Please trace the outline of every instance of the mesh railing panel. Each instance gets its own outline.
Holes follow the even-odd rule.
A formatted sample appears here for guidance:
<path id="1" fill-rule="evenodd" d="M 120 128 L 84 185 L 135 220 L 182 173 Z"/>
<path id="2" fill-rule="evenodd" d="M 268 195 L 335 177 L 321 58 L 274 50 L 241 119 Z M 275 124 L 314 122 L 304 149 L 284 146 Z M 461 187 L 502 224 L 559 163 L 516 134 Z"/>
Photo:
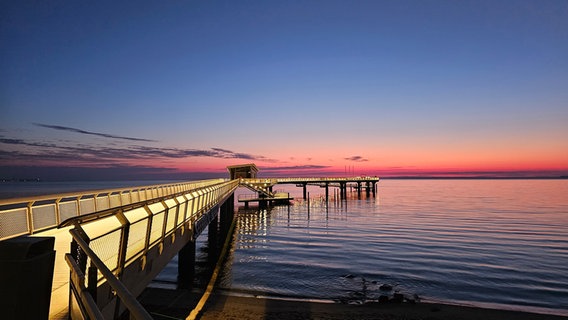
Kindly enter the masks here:
<path id="1" fill-rule="evenodd" d="M 196 199 L 192 198 L 188 200 L 187 205 L 187 216 L 185 217 L 190 218 L 194 213 L 194 202 L 195 200 Z"/>
<path id="2" fill-rule="evenodd" d="M 28 232 L 27 217 L 27 208 L 20 208 L 18 209 L 8 210 L 0 212 L 0 239 L 6 237 L 10 236 L 14 236 L 27 233 Z"/>
<path id="3" fill-rule="evenodd" d="M 150 237 L 150 243 L 152 244 L 162 236 L 162 232 L 164 220 L 164 212 L 160 212 L 162 213 L 157 214 L 152 217 L 152 223 Z"/>
<path id="4" fill-rule="evenodd" d="M 122 193 L 121 195 L 122 205 L 126 205 L 131 203 L 130 198 L 130 193 Z"/>
<path id="5" fill-rule="evenodd" d="M 108 195 L 103 195 L 105 196 L 98 196 L 96 200 L 96 206 L 98 211 L 105 210 L 109 208 L 109 200 Z"/>
<path id="6" fill-rule="evenodd" d="M 174 228 L 175 226 L 175 222 L 177 207 L 173 207 L 168 209 L 166 227 L 166 234 L 171 232 Z"/>
<path id="7" fill-rule="evenodd" d="M 78 215 L 77 212 L 77 208 L 76 201 L 69 201 L 67 202 L 60 202 L 59 205 L 60 222 L 64 221 L 70 218 L 76 217 Z"/>
<path id="8" fill-rule="evenodd" d="M 139 195 L 139 191 L 133 191 L 131 194 L 132 202 L 135 203 L 141 201 Z"/>
<path id="9" fill-rule="evenodd" d="M 110 195 L 110 206 L 113 207 L 119 207 L 121 205 L 120 198 L 120 194 L 114 194 Z"/>
<path id="10" fill-rule="evenodd" d="M 186 212 L 187 204 L 186 202 L 182 202 L 179 206 L 177 219 L 176 224 L 176 225 L 180 225 L 184 220 L 184 219 Z"/>
<path id="11" fill-rule="evenodd" d="M 32 218 L 34 230 L 39 230 L 44 228 L 51 227 L 57 225 L 56 210 L 55 204 L 50 204 L 46 205 L 37 206 L 32 208 Z"/>
<path id="12" fill-rule="evenodd" d="M 118 257 L 120 245 L 120 241 L 122 229 L 118 229 L 105 235 L 90 241 L 89 246 L 93 251 L 104 263 L 112 272 L 117 268 L 118 264 Z"/>
<path id="13" fill-rule="evenodd" d="M 146 235 L 148 223 L 148 219 L 144 219 L 130 225 L 128 240 L 128 244 L 126 256 L 126 260 L 127 262 L 133 257 L 144 250 L 145 244 Z"/>
<path id="14" fill-rule="evenodd" d="M 81 215 L 83 215 L 95 212 L 95 200 L 94 198 L 90 198 L 88 199 L 81 199 L 79 200 L 80 210 Z"/>

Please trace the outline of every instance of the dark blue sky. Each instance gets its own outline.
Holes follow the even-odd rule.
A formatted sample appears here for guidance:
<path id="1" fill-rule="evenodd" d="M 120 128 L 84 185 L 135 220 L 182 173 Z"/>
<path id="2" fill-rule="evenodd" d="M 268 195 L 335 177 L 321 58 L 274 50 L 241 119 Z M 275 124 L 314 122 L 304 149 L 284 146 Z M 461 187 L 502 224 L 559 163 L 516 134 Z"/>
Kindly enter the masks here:
<path id="1" fill-rule="evenodd" d="M 568 172 L 568 1 L 531 1 L 143 1 L 119 3 L 104 1 L 89 3 L 70 1 L 4 1 L 0 6 L 0 112 L 0 160 L 5 173 L 15 166 L 47 167 L 64 164 L 74 167 L 154 168 L 184 172 L 221 172 L 227 164 L 253 161 L 265 168 L 320 168 L 338 173 L 353 165 L 362 173 L 384 174 L 397 173 L 494 171 Z M 135 140 L 113 139 L 126 136 Z"/>

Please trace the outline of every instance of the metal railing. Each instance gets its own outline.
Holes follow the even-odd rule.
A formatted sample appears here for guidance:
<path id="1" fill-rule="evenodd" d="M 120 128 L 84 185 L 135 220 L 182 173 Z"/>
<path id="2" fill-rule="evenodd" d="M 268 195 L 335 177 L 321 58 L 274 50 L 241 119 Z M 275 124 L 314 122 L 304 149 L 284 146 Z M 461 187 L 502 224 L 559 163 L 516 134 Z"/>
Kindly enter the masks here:
<path id="1" fill-rule="evenodd" d="M 177 248 L 182 238 L 188 239 L 192 233 L 195 222 L 229 197 L 238 186 L 238 180 L 227 181 L 222 180 L 160 198 L 113 209 L 104 214 L 96 213 L 98 219 L 90 219 L 90 216 L 78 217 L 68 222 L 76 226 L 70 231 L 73 239 L 71 253 L 65 256 L 71 270 L 71 304 L 69 308 L 71 318 L 83 318 L 87 316 L 94 319 L 113 318 L 118 316 L 127 309 L 136 319 L 152 319 L 136 300 L 137 290 L 146 286 L 138 277 L 147 275 L 148 265 L 156 267 L 157 262 L 150 259 L 162 259 L 161 254 L 169 250 L 168 246 Z"/>
<path id="2" fill-rule="evenodd" d="M 8 199 L 0 200 L 0 241 L 22 235 L 31 234 L 44 230 L 56 227 L 68 219 L 144 201 L 158 198 L 226 181 L 225 179 L 195 181 L 117 189 L 109 189 L 30 197 L 26 198 Z"/>
<path id="3" fill-rule="evenodd" d="M 376 177 L 370 177 L 332 177 L 310 178 L 275 178 L 275 183 L 301 183 L 334 182 L 378 182 L 380 178 Z"/>
<path id="4" fill-rule="evenodd" d="M 272 184 L 266 182 L 270 179 L 240 179 L 239 181 L 240 185 L 245 187 L 252 191 L 256 191 L 257 193 L 262 194 L 267 197 L 274 197 L 274 194 L 266 188 L 271 186 Z"/>
<path id="5" fill-rule="evenodd" d="M 377 182 L 380 180 L 379 177 L 361 176 L 355 177 L 317 177 L 277 178 L 242 178 L 240 182 L 244 183 L 260 185 L 269 186 L 276 184 L 289 183 L 306 183 L 329 182 Z"/>
<path id="6" fill-rule="evenodd" d="M 261 199 L 270 200 L 289 199 L 290 197 L 290 193 L 288 192 L 281 191 L 277 191 L 275 192 L 274 193 L 274 197 L 268 198 L 262 198 L 257 194 L 240 194 L 238 197 L 238 201 L 252 201 Z"/>

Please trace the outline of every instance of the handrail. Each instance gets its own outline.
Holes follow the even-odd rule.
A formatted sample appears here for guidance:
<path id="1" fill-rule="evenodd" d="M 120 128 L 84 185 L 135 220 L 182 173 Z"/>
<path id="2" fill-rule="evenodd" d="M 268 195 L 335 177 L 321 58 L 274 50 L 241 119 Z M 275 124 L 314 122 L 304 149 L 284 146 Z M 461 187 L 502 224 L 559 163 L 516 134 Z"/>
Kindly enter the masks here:
<path id="1" fill-rule="evenodd" d="M 58 228 L 74 225 L 78 223 L 84 223 L 109 216 L 113 215 L 119 210 L 126 211 L 144 207 L 151 204 L 175 198 L 188 193 L 189 190 L 186 190 L 158 198 L 151 199 L 144 201 L 138 202 L 123 206 L 119 207 L 112 208 L 105 210 L 67 219 L 59 224 Z M 199 191 L 199 190 L 225 182 L 225 180 L 220 180 L 222 181 L 205 185 L 191 189 L 191 192 Z M 215 180 L 209 180 L 212 182 Z"/>
<path id="2" fill-rule="evenodd" d="M 303 177 L 275 178 L 242 178 L 241 183 L 261 184 L 272 185 L 276 184 L 293 183 L 330 182 L 377 182 L 381 179 L 379 177 L 361 176 L 354 177 Z"/>
<path id="3" fill-rule="evenodd" d="M 275 178 L 276 183 L 285 183 L 306 182 L 368 182 L 378 182 L 380 179 L 377 177 L 321 177 L 319 178 Z"/>
<path id="4" fill-rule="evenodd" d="M 141 186 L 129 188 L 106 189 L 28 197 L 24 198 L 6 199 L 0 200 L 0 240 L 3 240 L 44 230 L 57 227 L 60 223 L 71 218 L 115 208 L 143 201 L 160 198 L 174 194 L 227 181 L 226 179 L 213 179 L 207 180 L 192 181 L 158 185 Z"/>
<path id="5" fill-rule="evenodd" d="M 145 190 L 163 187 L 181 186 L 191 184 L 208 183 L 214 180 L 221 182 L 228 180 L 220 178 L 218 179 L 212 179 L 189 181 L 175 182 L 177 183 L 159 184 L 131 187 L 106 189 L 100 189 L 88 190 L 77 192 L 56 193 L 56 194 L 39 195 L 27 197 L 0 199 L 0 206 L 16 205 L 16 204 L 32 202 L 46 201 L 58 199 L 63 199 L 96 195 L 103 194 L 110 194 L 119 192 L 123 193 L 126 191 L 134 191 Z"/>
<path id="6" fill-rule="evenodd" d="M 264 187 L 269 183 L 267 182 L 262 182 L 262 180 L 267 180 L 269 179 L 240 179 L 239 181 L 239 185 L 248 188 L 249 190 L 264 194 L 266 196 L 270 197 L 274 197 L 273 193 Z M 258 180 L 261 180 L 261 182 L 258 182 Z"/>
<path id="7" fill-rule="evenodd" d="M 112 288 L 113 288 L 117 295 L 132 314 L 135 319 L 146 319 L 150 320 L 153 319 L 151 316 L 129 291 L 120 280 L 119 281 L 116 277 L 99 258 L 89 247 L 87 243 L 80 236 L 75 229 L 71 229 L 70 232 L 75 242 L 80 246 L 82 251 L 91 259 L 91 261 L 107 281 Z"/>

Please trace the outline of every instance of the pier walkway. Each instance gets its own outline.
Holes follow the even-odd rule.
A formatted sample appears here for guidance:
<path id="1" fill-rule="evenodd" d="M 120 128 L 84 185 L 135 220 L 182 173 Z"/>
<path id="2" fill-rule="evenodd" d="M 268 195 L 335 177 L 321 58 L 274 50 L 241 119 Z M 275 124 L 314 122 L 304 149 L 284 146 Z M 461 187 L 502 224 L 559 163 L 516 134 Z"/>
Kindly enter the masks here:
<path id="1" fill-rule="evenodd" d="M 150 282 L 175 255 L 179 253 L 178 287 L 188 287 L 192 283 L 195 261 L 195 239 L 209 226 L 209 242 L 226 236 L 234 214 L 234 190 L 240 186 L 253 190 L 256 194 L 241 202 L 291 200 L 289 195 L 272 191 L 275 184 L 293 184 L 304 188 L 304 198 L 307 185 L 318 185 L 326 188 L 335 186 L 340 188 L 342 196 L 349 185 L 374 193 L 379 178 L 362 177 L 348 178 L 286 178 L 264 179 L 243 176 L 230 179 L 217 179 L 122 189 L 103 190 L 16 199 L 0 200 L 0 243 L 20 239 L 55 237 L 55 253 L 49 311 L 49 319 L 81 319 L 86 316 L 96 319 L 112 319 L 129 312 L 133 318 L 148 319 L 152 318 L 135 299 Z M 11 272 L 17 277 L 18 270 L 4 270 L 7 278 Z M 19 281 L 26 282 L 25 276 L 21 275 Z M 0 251 L 0 267 L 3 262 Z M 19 303 L 28 305 L 28 301 Z M 4 287 L 2 291 L 11 289 Z"/>

